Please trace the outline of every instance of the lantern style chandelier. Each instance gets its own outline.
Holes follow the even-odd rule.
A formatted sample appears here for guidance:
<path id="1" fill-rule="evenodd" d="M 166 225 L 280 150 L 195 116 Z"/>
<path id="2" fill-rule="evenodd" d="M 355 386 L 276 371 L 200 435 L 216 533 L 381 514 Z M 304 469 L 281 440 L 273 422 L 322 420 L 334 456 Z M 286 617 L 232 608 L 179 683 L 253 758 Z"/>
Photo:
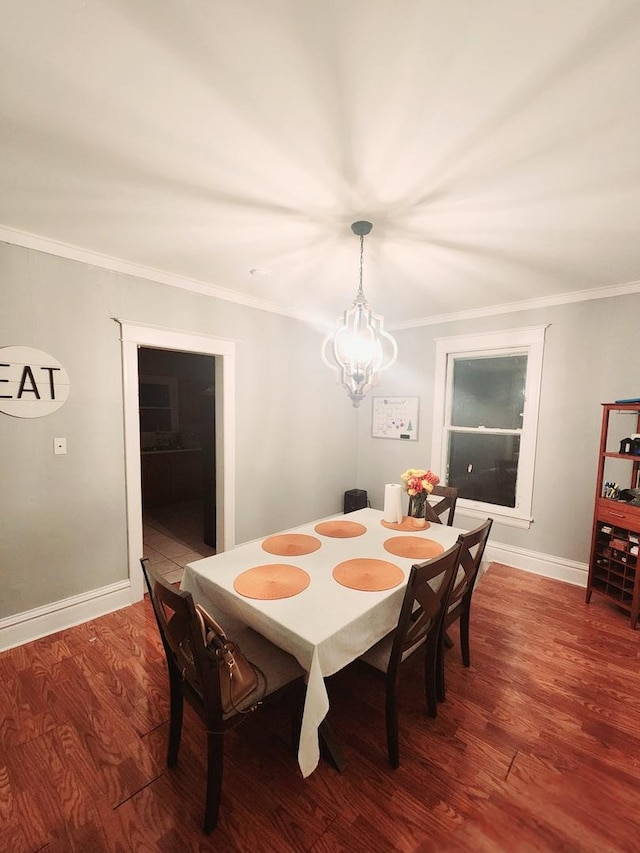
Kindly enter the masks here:
<path id="1" fill-rule="evenodd" d="M 365 221 L 356 221 L 351 226 L 353 233 L 360 237 L 360 253 L 359 284 L 355 300 L 338 320 L 338 325 L 323 341 L 321 351 L 324 363 L 336 372 L 337 381 L 343 385 L 356 408 L 368 390 L 380 381 L 380 373 L 394 364 L 397 356 L 397 346 L 393 337 L 383 329 L 383 317 L 374 313 L 365 298 L 362 284 L 363 268 L 363 248 L 364 238 L 372 229 L 372 223 Z"/>

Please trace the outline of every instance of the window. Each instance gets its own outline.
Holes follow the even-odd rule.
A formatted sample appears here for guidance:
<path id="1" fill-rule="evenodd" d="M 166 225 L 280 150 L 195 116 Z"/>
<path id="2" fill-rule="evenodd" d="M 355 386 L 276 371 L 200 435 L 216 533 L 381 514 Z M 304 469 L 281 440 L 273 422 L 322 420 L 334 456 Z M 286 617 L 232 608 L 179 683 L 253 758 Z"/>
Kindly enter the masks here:
<path id="1" fill-rule="evenodd" d="M 141 433 L 162 433 L 175 431 L 179 430 L 178 405 L 178 380 L 173 377 L 147 376 L 139 376 L 139 397 L 140 429 Z"/>
<path id="2" fill-rule="evenodd" d="M 440 472 L 443 481 L 459 489 L 458 505 L 466 514 L 485 517 L 489 514 L 498 521 L 517 526 L 530 526 L 538 411 L 545 326 L 478 335 L 443 338 L 436 341 L 436 366 L 432 460 L 431 468 Z"/>

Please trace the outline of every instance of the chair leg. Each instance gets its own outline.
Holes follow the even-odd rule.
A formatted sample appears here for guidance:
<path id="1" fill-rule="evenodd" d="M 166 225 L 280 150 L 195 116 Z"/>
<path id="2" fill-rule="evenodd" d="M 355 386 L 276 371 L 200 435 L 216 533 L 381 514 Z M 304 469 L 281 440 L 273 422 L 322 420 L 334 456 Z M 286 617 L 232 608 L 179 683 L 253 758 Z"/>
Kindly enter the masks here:
<path id="1" fill-rule="evenodd" d="M 340 773 L 344 772 L 347 763 L 337 738 L 336 738 L 326 717 L 321 723 L 318 730 L 320 751 L 322 757 L 327 761 Z"/>
<path id="2" fill-rule="evenodd" d="M 397 704 L 397 680 L 387 678 L 386 693 L 386 729 L 388 753 L 389 761 L 392 768 L 397 769 L 399 766 L 399 744 L 398 727 Z"/>
<path id="3" fill-rule="evenodd" d="M 444 702 L 446 697 L 445 694 L 445 677 L 444 668 L 445 664 L 444 659 L 444 635 L 442 639 L 438 644 L 436 669 L 437 689 L 437 702 Z"/>
<path id="4" fill-rule="evenodd" d="M 216 827 L 218 816 L 221 794 L 223 771 L 223 736 L 221 732 L 209 732 L 207 734 L 207 774 L 205 804 L 204 833 L 208 834 Z"/>
<path id="5" fill-rule="evenodd" d="M 454 642 L 446 631 L 444 633 L 444 643 L 446 647 L 447 648 L 451 648 L 454 646 Z"/>
<path id="6" fill-rule="evenodd" d="M 469 637 L 470 615 L 469 609 L 465 609 L 461 614 L 460 619 L 460 639 L 463 664 L 466 668 L 470 666 L 470 652 Z"/>
<path id="7" fill-rule="evenodd" d="M 183 715 L 183 697 L 180 676 L 176 674 L 173 669 L 169 669 L 170 693 L 170 711 L 169 732 L 167 754 L 167 765 L 169 768 L 176 767 L 181 738 Z"/>
<path id="8" fill-rule="evenodd" d="M 427 710 L 429 716 L 435 718 L 437 714 L 438 681 L 437 677 L 438 657 L 438 645 L 437 638 L 432 635 L 427 639 L 425 654 L 425 687 Z"/>

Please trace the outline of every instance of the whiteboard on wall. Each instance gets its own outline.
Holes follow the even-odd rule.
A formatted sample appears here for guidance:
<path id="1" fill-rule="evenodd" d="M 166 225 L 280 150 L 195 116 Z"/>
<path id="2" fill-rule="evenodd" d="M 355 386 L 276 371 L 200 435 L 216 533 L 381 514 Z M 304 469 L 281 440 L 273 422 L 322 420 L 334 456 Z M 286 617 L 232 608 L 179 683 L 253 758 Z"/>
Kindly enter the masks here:
<path id="1" fill-rule="evenodd" d="M 417 441 L 418 433 L 419 397 L 374 397 L 372 409 L 372 437 L 412 441 Z"/>

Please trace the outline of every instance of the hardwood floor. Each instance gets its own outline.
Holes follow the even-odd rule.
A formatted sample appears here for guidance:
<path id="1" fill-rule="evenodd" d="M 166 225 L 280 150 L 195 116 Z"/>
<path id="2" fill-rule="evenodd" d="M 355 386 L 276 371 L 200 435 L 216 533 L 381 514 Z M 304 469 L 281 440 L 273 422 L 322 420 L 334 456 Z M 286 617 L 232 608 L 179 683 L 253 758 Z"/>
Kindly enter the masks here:
<path id="1" fill-rule="evenodd" d="M 164 658 L 148 601 L 0 655 L 0 850 L 4 853 L 172 853 L 216 851 L 223 853 L 458 853 L 629 853 L 640 848 L 640 726 L 639 635 L 628 627 L 628 618 L 598 596 L 585 606 L 583 590 L 493 563 L 476 588 L 472 617 L 472 668 L 462 668 L 458 644 L 447 652 L 447 700 L 434 720 L 425 717 L 419 661 L 409 663 L 400 690 L 400 769 L 392 771 L 386 757 L 382 681 L 359 662 L 330 678 L 331 722 L 349 763 L 342 775 L 324 763 L 305 781 L 288 747 L 289 719 L 286 707 L 274 705 L 262 709 L 227 736 L 224 786 L 219 827 L 209 838 L 201 833 L 204 787 L 204 738 L 200 722 L 187 710 L 179 767 L 166 770 L 167 690 Z"/>

